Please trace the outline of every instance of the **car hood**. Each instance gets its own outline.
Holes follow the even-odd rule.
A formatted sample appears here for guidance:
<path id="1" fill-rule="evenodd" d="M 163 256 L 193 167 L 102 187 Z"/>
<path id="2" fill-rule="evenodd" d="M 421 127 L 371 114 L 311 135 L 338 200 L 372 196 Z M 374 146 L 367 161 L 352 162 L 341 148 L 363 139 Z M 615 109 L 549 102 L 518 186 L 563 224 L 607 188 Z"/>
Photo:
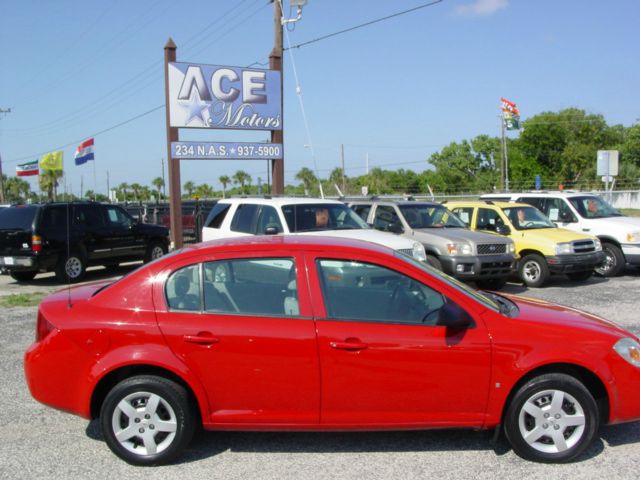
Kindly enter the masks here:
<path id="1" fill-rule="evenodd" d="M 368 241 L 386 246 L 395 250 L 406 249 L 412 249 L 414 241 L 404 237 L 389 233 L 383 232 L 373 229 L 355 229 L 351 230 L 324 230 L 308 232 L 299 232 L 300 235 L 328 236 L 333 237 L 354 239 Z"/>
<path id="2" fill-rule="evenodd" d="M 522 237 L 529 241 L 543 244 L 551 242 L 558 243 L 569 242 L 579 240 L 593 239 L 593 236 L 576 232 L 563 228 L 544 228 L 540 229 L 518 230 L 512 230 L 512 238 L 516 239 Z"/>
<path id="3" fill-rule="evenodd" d="M 432 239 L 449 240 L 453 242 L 463 242 L 470 241 L 479 244 L 511 243 L 511 240 L 504 237 L 479 232 L 475 232 L 464 228 L 427 228 L 425 229 L 417 229 L 412 231 L 412 236 L 417 240 L 423 243 L 432 243 Z"/>
<path id="4" fill-rule="evenodd" d="M 640 230 L 640 217 L 635 217 L 622 216 L 618 217 L 611 217 L 601 218 L 585 219 L 589 224 L 593 225 L 597 225 L 603 228 L 610 228 L 612 227 L 626 230 L 627 231 L 635 231 Z"/>
<path id="5" fill-rule="evenodd" d="M 568 335 L 570 329 L 576 329 L 609 335 L 617 338 L 630 337 L 635 338 L 635 336 L 615 323 L 593 314 L 574 308 L 538 299 L 516 295 L 506 294 L 499 294 L 513 301 L 518 307 L 520 312 L 513 320 L 526 322 L 566 330 Z"/>

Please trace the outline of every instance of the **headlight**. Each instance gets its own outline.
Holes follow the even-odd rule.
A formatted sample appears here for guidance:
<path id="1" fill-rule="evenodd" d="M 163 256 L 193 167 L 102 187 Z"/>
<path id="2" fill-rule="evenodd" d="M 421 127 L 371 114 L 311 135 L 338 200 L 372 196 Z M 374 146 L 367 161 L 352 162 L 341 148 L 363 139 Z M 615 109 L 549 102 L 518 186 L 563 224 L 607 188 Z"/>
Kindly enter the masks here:
<path id="1" fill-rule="evenodd" d="M 424 247 L 422 244 L 418 242 L 414 242 L 413 244 L 412 253 L 413 258 L 417 260 L 422 262 L 426 261 L 426 252 Z"/>
<path id="2" fill-rule="evenodd" d="M 555 246 L 555 251 L 556 255 L 569 254 L 573 253 L 572 247 L 571 243 L 560 243 Z"/>
<path id="3" fill-rule="evenodd" d="M 513 243 L 509 243 L 507 247 L 508 254 L 509 253 L 515 253 L 515 244 Z"/>
<path id="4" fill-rule="evenodd" d="M 602 246 L 601 241 L 597 238 L 595 238 L 594 241 L 595 245 L 595 249 L 596 251 L 600 251 L 602 250 Z"/>
<path id="5" fill-rule="evenodd" d="M 636 340 L 629 338 L 622 338 L 613 347 L 616 352 L 627 361 L 636 367 L 640 367 L 640 344 Z"/>
<path id="6" fill-rule="evenodd" d="M 635 232 L 631 232 L 627 233 L 626 238 L 628 242 L 640 242 L 640 231 L 633 231 Z"/>
<path id="7" fill-rule="evenodd" d="M 472 255 L 472 249 L 469 244 L 461 243 L 449 243 L 447 245 L 448 251 L 450 255 Z"/>

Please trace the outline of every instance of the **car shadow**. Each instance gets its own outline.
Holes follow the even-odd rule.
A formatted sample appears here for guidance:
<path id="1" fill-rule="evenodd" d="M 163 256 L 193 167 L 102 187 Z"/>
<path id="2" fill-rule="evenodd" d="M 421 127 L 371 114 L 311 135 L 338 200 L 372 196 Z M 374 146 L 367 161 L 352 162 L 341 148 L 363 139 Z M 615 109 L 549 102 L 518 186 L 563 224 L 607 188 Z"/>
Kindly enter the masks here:
<path id="1" fill-rule="evenodd" d="M 143 263 L 137 262 L 135 263 L 129 263 L 116 267 L 109 268 L 101 267 L 89 267 L 86 272 L 84 277 L 81 282 L 71 285 L 79 285 L 92 282 L 110 279 L 116 280 L 123 276 L 140 267 Z M 63 287 L 67 285 L 58 281 L 53 273 L 40 274 L 30 281 L 20 282 L 13 280 L 10 283 L 17 285 L 28 285 L 36 287 Z"/>
<path id="2" fill-rule="evenodd" d="M 494 441 L 494 430 L 478 431 L 459 429 L 441 429 L 439 430 L 351 432 L 258 432 L 212 431 L 198 430 L 189 446 L 174 464 L 181 464 L 195 462 L 227 452 L 256 453 L 370 453 L 415 452 L 456 452 L 493 450 L 498 457 L 510 453 L 512 449 L 503 433 Z M 576 462 L 588 460 L 597 456 L 604 450 L 605 443 L 612 446 L 640 443 L 640 421 L 626 424 L 602 427 L 597 437 L 590 447 L 577 458 Z M 104 442 L 98 419 L 87 424 L 86 433 L 89 438 L 98 441 Z"/>

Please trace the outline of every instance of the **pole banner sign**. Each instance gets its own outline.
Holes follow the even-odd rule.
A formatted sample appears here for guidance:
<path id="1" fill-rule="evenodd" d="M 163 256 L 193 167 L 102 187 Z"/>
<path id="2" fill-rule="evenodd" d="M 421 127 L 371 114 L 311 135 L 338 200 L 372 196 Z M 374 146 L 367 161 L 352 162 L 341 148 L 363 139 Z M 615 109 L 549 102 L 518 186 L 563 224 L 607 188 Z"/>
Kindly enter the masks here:
<path id="1" fill-rule="evenodd" d="M 232 143 L 200 142 L 191 141 L 187 142 L 171 142 L 172 158 L 177 159 L 281 159 L 283 156 L 283 151 L 282 144 L 266 143 Z"/>
<path id="2" fill-rule="evenodd" d="M 44 154 L 39 161 L 39 166 L 40 170 L 47 171 L 63 171 L 63 151 L 55 151 Z"/>
<path id="3" fill-rule="evenodd" d="M 520 129 L 520 113 L 518 108 L 516 104 L 502 97 L 501 98 L 501 107 L 504 125 L 507 130 L 516 130 Z"/>
<path id="4" fill-rule="evenodd" d="M 282 130 L 281 93 L 281 73 L 275 70 L 170 62 L 168 68 L 170 103 L 170 126 L 181 128 L 232 129 L 247 130 Z"/>

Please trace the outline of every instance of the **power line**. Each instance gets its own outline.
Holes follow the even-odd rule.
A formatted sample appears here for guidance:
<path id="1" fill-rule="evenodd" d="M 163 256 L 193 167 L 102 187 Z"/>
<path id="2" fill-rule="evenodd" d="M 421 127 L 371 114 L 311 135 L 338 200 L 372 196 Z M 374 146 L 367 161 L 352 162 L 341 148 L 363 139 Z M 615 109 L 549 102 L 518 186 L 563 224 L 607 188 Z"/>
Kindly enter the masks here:
<path id="1" fill-rule="evenodd" d="M 361 24 L 342 30 L 329 34 L 286 48 L 285 50 L 293 48 L 299 48 L 342 34 L 390 19 L 399 16 L 432 6 L 442 2 L 444 0 L 434 0 L 434 1 L 406 10 L 383 17 Z"/>

